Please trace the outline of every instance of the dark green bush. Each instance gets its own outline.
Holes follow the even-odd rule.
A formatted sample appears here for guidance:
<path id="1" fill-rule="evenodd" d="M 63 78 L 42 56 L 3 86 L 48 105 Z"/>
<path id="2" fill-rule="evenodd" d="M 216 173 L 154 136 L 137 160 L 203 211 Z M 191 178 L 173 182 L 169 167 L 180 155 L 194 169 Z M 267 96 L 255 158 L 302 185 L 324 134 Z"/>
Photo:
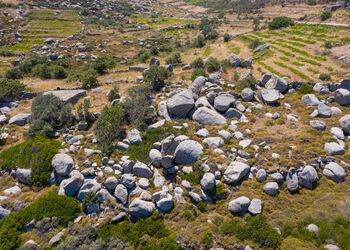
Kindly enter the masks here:
<path id="1" fill-rule="evenodd" d="M 204 69 L 202 68 L 196 68 L 192 71 L 191 80 L 193 81 L 199 76 L 206 76 L 206 73 Z"/>
<path id="2" fill-rule="evenodd" d="M 0 79 L 0 101 L 6 98 L 8 98 L 12 99 L 20 97 L 23 92 L 25 89 L 25 85 L 24 85 L 17 80 L 8 79 L 6 78 L 2 78 L 4 79 Z"/>
<path id="3" fill-rule="evenodd" d="M 109 107 L 105 107 L 102 112 L 96 123 L 95 132 L 98 142 L 98 144 L 102 151 L 107 154 L 111 153 L 113 146 L 114 141 L 122 130 L 123 130 L 122 125 L 124 120 L 124 116 L 123 109 L 119 106 Z"/>
<path id="4" fill-rule="evenodd" d="M 62 66 L 54 65 L 50 67 L 51 73 L 51 77 L 54 79 L 65 79 L 67 77 L 67 73 L 64 67 Z"/>
<path id="5" fill-rule="evenodd" d="M 205 46 L 206 42 L 204 35 L 200 34 L 199 36 L 198 34 L 198 37 L 194 39 L 192 43 L 192 47 L 199 48 L 201 48 Z"/>
<path id="6" fill-rule="evenodd" d="M 5 73 L 5 78 L 10 79 L 21 79 L 23 78 L 23 74 L 22 71 L 21 71 L 17 68 L 12 68 L 8 70 Z"/>
<path id="7" fill-rule="evenodd" d="M 290 18 L 285 16 L 279 16 L 281 17 L 276 17 L 268 24 L 269 29 L 274 30 L 283 28 L 295 25 L 293 19 Z"/>
<path id="8" fill-rule="evenodd" d="M 32 185 L 40 187 L 44 186 L 49 184 L 49 178 L 52 171 L 51 161 L 53 157 L 57 154 L 60 147 L 60 143 L 56 140 L 52 140 L 41 137 L 38 137 L 29 139 L 22 143 L 12 147 L 0 153 L 0 165 L 1 169 L 11 170 L 17 168 L 26 168 L 31 169 L 31 178 L 29 181 Z"/>
<path id="9" fill-rule="evenodd" d="M 36 64 L 32 69 L 32 74 L 35 78 L 36 77 L 43 79 L 50 79 L 51 77 L 51 72 L 50 67 L 46 64 Z"/>
<path id="10" fill-rule="evenodd" d="M 116 99 L 119 99 L 120 97 L 119 90 L 118 88 L 114 86 L 109 92 L 108 95 L 108 100 L 111 102 Z"/>
<path id="11" fill-rule="evenodd" d="M 212 73 L 217 71 L 219 70 L 221 66 L 220 67 L 220 62 L 216 59 L 212 57 L 210 57 L 205 63 L 205 68 L 208 73 Z"/>
<path id="12" fill-rule="evenodd" d="M 196 58 L 190 65 L 192 66 L 190 67 L 194 69 L 197 68 L 204 68 L 204 62 L 202 58 Z"/>
<path id="13" fill-rule="evenodd" d="M 173 238 L 171 238 L 169 230 L 166 227 L 163 221 L 163 217 L 160 213 L 156 212 L 153 215 L 145 219 L 139 220 L 135 223 L 133 223 L 130 221 L 124 221 L 120 223 L 116 224 L 109 224 L 102 226 L 99 232 L 98 236 L 103 240 L 107 240 L 115 236 L 116 236 L 123 240 L 126 240 L 136 247 L 136 249 L 179 249 L 176 243 Z M 148 236 L 147 241 L 144 241 L 146 235 Z"/>
<path id="14" fill-rule="evenodd" d="M 298 94 L 302 95 L 309 94 L 313 94 L 314 92 L 313 87 L 308 84 L 302 84 L 300 88 L 297 91 Z"/>
<path id="15" fill-rule="evenodd" d="M 225 33 L 224 36 L 224 42 L 229 42 L 231 40 L 231 36 L 229 34 Z"/>
<path id="16" fill-rule="evenodd" d="M 244 224 L 237 219 L 233 219 L 229 221 L 224 222 L 220 227 L 220 233 L 227 236 L 231 235 L 235 236 L 241 240 L 250 240 L 255 242 L 261 247 L 269 249 L 278 249 L 281 243 L 282 238 L 274 228 L 269 224 L 264 216 L 259 215 L 255 217 L 248 216 Z"/>
<path id="17" fill-rule="evenodd" d="M 95 71 L 96 71 L 97 74 L 101 75 L 107 73 L 108 69 L 110 69 L 114 67 L 116 65 L 114 60 L 106 57 L 98 57 L 95 61 L 91 61 L 87 66 L 86 64 L 85 70 L 89 70 L 91 69 Z"/>
<path id="18" fill-rule="evenodd" d="M 97 72 L 93 69 L 89 69 L 87 70 L 82 72 L 79 78 L 82 84 L 82 88 L 85 89 L 89 89 L 94 88 L 98 86 L 99 86 L 99 82 L 97 78 Z"/>
<path id="19" fill-rule="evenodd" d="M 142 49 L 141 49 L 138 54 L 138 59 L 142 62 L 146 62 L 151 56 L 150 52 L 148 50 Z"/>
<path id="20" fill-rule="evenodd" d="M 152 65 L 148 70 L 144 71 L 143 75 L 144 79 L 143 78 L 144 82 L 151 84 L 152 88 L 154 91 L 158 91 L 162 89 L 163 88 L 165 84 L 165 80 L 167 80 L 172 74 L 163 67 L 162 66 Z"/>
<path id="21" fill-rule="evenodd" d="M 17 249 L 21 243 L 21 239 L 20 236 L 25 225 L 33 220 L 38 221 L 45 217 L 57 217 L 59 222 L 59 226 L 68 226 L 66 225 L 81 213 L 79 202 L 75 198 L 71 198 L 66 196 L 61 196 L 56 193 L 56 191 L 53 191 L 48 194 L 42 197 L 33 202 L 28 206 L 24 208 L 17 212 L 13 212 L 0 222 L 0 236 L 1 240 L 0 245 L 0 249 L 3 250 Z"/>
<path id="22" fill-rule="evenodd" d="M 319 79 L 323 81 L 330 81 L 331 80 L 331 76 L 328 74 L 326 73 L 322 73 L 319 75 Z"/>
<path id="23" fill-rule="evenodd" d="M 46 65 L 48 63 L 48 59 L 46 56 L 32 55 L 34 56 L 30 56 L 27 60 L 23 62 L 19 65 L 19 69 L 24 73 L 27 74 L 32 73 L 33 68 L 37 65 L 42 64 Z"/>
<path id="24" fill-rule="evenodd" d="M 31 118 L 31 124 L 29 132 L 30 136 L 38 135 L 50 136 L 55 130 L 64 128 L 71 125 L 72 120 L 71 109 L 71 105 L 63 102 L 57 97 L 51 94 L 52 95 L 40 95 L 35 98 L 32 104 L 31 111 L 32 111 Z"/>
<path id="25" fill-rule="evenodd" d="M 249 77 L 243 80 L 241 80 L 236 83 L 234 88 L 235 90 L 236 91 L 240 93 L 243 89 L 248 88 L 250 88 L 254 90 L 256 87 L 256 79 L 253 77 Z"/>
<path id="26" fill-rule="evenodd" d="M 324 21 L 332 17 L 332 12 L 328 10 L 324 10 L 321 14 L 320 17 L 321 21 Z"/>
<path id="27" fill-rule="evenodd" d="M 0 49 L 0 56 L 6 57 L 10 57 L 15 56 L 15 53 L 11 51 L 4 49 Z"/>
<path id="28" fill-rule="evenodd" d="M 182 62 L 181 55 L 179 52 L 175 52 L 177 53 L 174 53 L 166 59 L 166 64 L 178 64 Z"/>
<path id="29" fill-rule="evenodd" d="M 152 47 L 150 50 L 150 54 L 153 56 L 158 56 L 159 54 L 159 49 L 158 51 L 157 47 Z"/>

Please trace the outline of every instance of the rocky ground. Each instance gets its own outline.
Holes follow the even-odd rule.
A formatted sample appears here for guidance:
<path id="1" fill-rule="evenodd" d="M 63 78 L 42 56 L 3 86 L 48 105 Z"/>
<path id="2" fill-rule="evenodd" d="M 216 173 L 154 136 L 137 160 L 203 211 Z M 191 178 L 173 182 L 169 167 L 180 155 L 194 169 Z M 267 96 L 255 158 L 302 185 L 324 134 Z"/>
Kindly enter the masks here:
<path id="1" fill-rule="evenodd" d="M 342 50 L 348 46 L 349 32 L 347 28 L 314 27 L 303 24 L 277 31 L 254 31 L 249 20 L 248 35 L 245 27 L 235 34 L 238 38 L 223 44 L 221 37 L 237 23 L 229 19 L 218 26 L 220 40 L 208 41 L 203 48 L 195 48 L 186 44 L 188 37 L 198 35 L 199 14 L 173 2 L 163 1 L 31 1 L 23 5 L 2 7 L 1 33 L 12 38 L 2 42 L 10 55 L 0 54 L 0 69 L 21 68 L 33 54 L 44 56 L 49 66 L 68 57 L 68 79 L 41 79 L 27 72 L 20 81 L 27 86 L 16 99 L 0 95 L 0 167 L 0 249 L 73 249 L 350 249 L 349 192 L 350 150 L 350 83 L 347 56 Z M 36 117 L 35 102 L 44 96 L 57 100 L 52 113 L 69 105 L 72 109 L 71 123 L 64 125 L 65 115 L 61 115 L 52 126 L 55 130 L 32 137 Z M 99 86 L 85 87 L 83 77 L 73 74 L 89 75 L 83 67 L 108 56 L 117 62 L 97 76 Z M 148 81 L 146 74 L 155 68 L 167 77 L 162 87 L 146 94 L 146 100 L 128 89 L 147 92 L 141 87 Z M 111 131 L 98 132 L 98 127 L 112 128 L 114 120 L 101 122 L 105 109 L 123 107 L 127 116 Z M 215 70 L 205 70 L 191 78 L 191 73 L 197 69 L 191 62 L 202 55 L 206 65 L 215 58 L 223 59 Z M 173 52 L 162 51 L 142 61 L 140 53 L 169 44 Z M 325 54 L 318 53 L 325 41 L 332 41 L 333 48 Z M 169 63 L 168 57 L 175 52 L 181 53 L 182 62 Z M 114 137 L 108 152 L 98 138 Z M 247 48 L 247 43 L 256 38 L 264 40 L 254 49 Z M 311 63 L 314 75 L 304 65 L 295 70 L 296 62 Z M 40 116 L 50 117 L 44 109 L 52 104 L 42 103 Z M 323 40 L 307 43 L 307 35 Z M 109 98 L 115 87 L 119 88 L 119 94 Z M 327 72 L 330 77 L 321 81 L 321 74 Z M 133 123 L 136 117 L 143 117 L 141 123 Z M 105 27 L 98 20 L 111 22 Z M 330 29 L 334 32 L 332 37 L 326 33 Z M 283 41 L 276 40 L 283 33 Z"/>

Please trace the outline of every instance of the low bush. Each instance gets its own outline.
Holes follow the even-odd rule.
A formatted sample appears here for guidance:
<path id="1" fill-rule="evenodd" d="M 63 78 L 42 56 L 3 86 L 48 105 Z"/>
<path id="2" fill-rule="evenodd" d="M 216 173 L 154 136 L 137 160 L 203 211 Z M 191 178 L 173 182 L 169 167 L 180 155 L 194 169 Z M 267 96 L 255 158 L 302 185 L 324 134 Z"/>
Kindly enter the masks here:
<path id="1" fill-rule="evenodd" d="M 80 214 L 81 211 L 79 203 L 75 198 L 71 198 L 66 196 L 61 196 L 57 194 L 57 191 L 51 191 L 49 194 L 42 197 L 33 202 L 28 206 L 22 209 L 17 212 L 13 212 L 0 222 L 0 249 L 5 250 L 13 249 L 17 249 L 21 243 L 21 235 L 23 231 L 24 226 L 33 220 L 38 221 L 45 217 L 57 217 L 60 226 L 67 226 L 67 224 Z"/>
<path id="2" fill-rule="evenodd" d="M 173 74 L 165 69 L 167 68 L 161 67 L 163 66 L 152 65 L 148 70 L 144 71 L 143 76 L 144 77 L 143 79 L 145 83 L 147 83 L 151 85 L 153 90 L 155 91 L 159 91 L 160 90 L 164 87 L 165 83 L 165 79 L 166 80 Z"/>
<path id="3" fill-rule="evenodd" d="M 36 77 L 43 79 L 49 79 L 51 78 L 51 74 L 50 67 L 46 64 L 38 64 L 34 66 L 31 71 L 33 76 Z"/>
<path id="4" fill-rule="evenodd" d="M 198 68 L 204 68 L 204 62 L 202 58 L 197 58 L 190 64 L 191 68 L 195 69 Z"/>
<path id="5" fill-rule="evenodd" d="M 137 222 L 133 223 L 130 221 L 124 221 L 117 224 L 109 224 L 102 226 L 98 234 L 99 238 L 106 240 L 110 239 L 115 236 L 121 239 L 129 242 L 137 249 L 180 249 L 173 238 L 171 237 L 170 232 L 166 227 L 163 221 L 163 217 L 160 213 L 156 212 L 153 215 L 145 219 L 138 220 Z"/>
<path id="6" fill-rule="evenodd" d="M 52 171 L 51 161 L 55 154 L 57 154 L 60 147 L 60 143 L 58 141 L 52 140 L 42 137 L 37 137 L 29 139 L 22 143 L 14 146 L 0 153 L 0 165 L 1 169 L 12 170 L 10 169 L 21 168 L 31 169 L 31 177 L 29 181 L 34 186 L 42 187 L 49 184 L 49 178 Z"/>
<path id="7" fill-rule="evenodd" d="M 65 79 L 67 77 L 67 73 L 64 67 L 62 66 L 54 65 L 50 67 L 51 74 L 51 78 L 56 79 Z"/>
<path id="8" fill-rule="evenodd" d="M 273 227 L 269 224 L 264 216 L 257 216 L 255 217 L 248 217 L 244 223 L 240 222 L 238 219 L 234 219 L 225 222 L 221 225 L 220 229 L 220 233 L 224 235 L 233 235 L 242 240 L 249 240 L 253 241 L 263 248 L 272 249 L 278 249 L 281 243 L 282 238 Z"/>
<path id="9" fill-rule="evenodd" d="M 240 93 L 243 89 L 248 88 L 250 88 L 254 90 L 256 88 L 255 83 L 256 85 L 256 79 L 253 77 L 249 77 L 243 80 L 241 80 L 236 83 L 234 88 L 235 90 L 236 91 Z"/>
<path id="10" fill-rule="evenodd" d="M 112 107 L 105 107 L 102 111 L 100 116 L 97 120 L 95 130 L 95 134 L 97 138 L 99 147 L 106 154 L 110 154 L 113 149 L 113 145 L 114 141 L 123 129 L 122 125 L 124 120 L 124 114 L 123 109 L 119 106 Z"/>
<path id="11" fill-rule="evenodd" d="M 270 30 L 274 30 L 283 28 L 295 25 L 293 19 L 290 18 L 285 16 L 279 16 L 281 17 L 276 17 L 270 22 L 268 26 Z"/>
<path id="12" fill-rule="evenodd" d="M 175 52 L 177 53 L 174 53 L 166 59 L 166 64 L 178 64 L 182 62 L 181 55 L 179 52 Z"/>
<path id="13" fill-rule="evenodd" d="M 146 62 L 151 56 L 150 52 L 148 50 L 142 49 L 141 49 L 138 54 L 138 56 L 137 56 L 140 61 L 142 62 Z"/>
<path id="14" fill-rule="evenodd" d="M 205 68 L 208 73 L 212 73 L 217 71 L 219 70 L 221 66 L 220 67 L 220 62 L 216 59 L 212 57 L 210 57 L 205 63 Z"/>
<path id="15" fill-rule="evenodd" d="M 99 86 L 99 82 L 97 78 L 97 72 L 93 69 L 89 69 L 83 72 L 82 72 L 79 78 L 82 84 L 82 88 L 85 89 L 89 89 L 94 88 L 98 86 Z"/>
<path id="16" fill-rule="evenodd" d="M 120 97 L 119 90 L 118 88 L 114 86 L 109 92 L 108 95 L 108 100 L 111 102 L 116 99 L 119 99 Z"/>
<path id="17" fill-rule="evenodd" d="M 8 98 L 12 99 L 20 97 L 23 92 L 25 89 L 25 85 L 24 85 L 17 80 L 8 79 L 6 78 L 2 78 L 4 79 L 0 79 L 0 101 Z"/>
<path id="18" fill-rule="evenodd" d="M 263 44 L 263 42 L 258 39 L 256 39 L 252 40 L 249 44 L 249 48 L 252 50 L 256 49 L 257 47 Z"/>
<path id="19" fill-rule="evenodd" d="M 193 81 L 199 76 L 206 76 L 206 73 L 204 69 L 202 68 L 196 68 L 192 71 L 191 80 Z"/>
<path id="20" fill-rule="evenodd" d="M 6 77 L 4 78 L 10 79 L 14 79 L 12 80 L 18 79 L 22 79 L 23 77 L 23 73 L 17 68 L 14 68 L 10 69 L 6 71 L 4 76 Z"/>
<path id="21" fill-rule="evenodd" d="M 325 73 L 321 73 L 319 76 L 319 79 L 323 81 L 330 81 L 331 80 L 331 76 L 330 75 Z"/>
<path id="22" fill-rule="evenodd" d="M 45 56 L 33 55 L 35 56 L 30 56 L 27 60 L 23 62 L 19 65 L 19 69 L 25 74 L 33 73 L 32 72 L 33 68 L 37 65 L 42 64 L 47 64 L 48 62 L 48 58 Z"/>
<path id="23" fill-rule="evenodd" d="M 114 60 L 110 58 L 104 57 L 98 57 L 95 61 L 91 61 L 90 63 L 86 65 L 85 70 L 94 70 L 97 74 L 101 75 L 107 73 L 108 69 L 112 69 L 116 64 Z"/>
<path id="24" fill-rule="evenodd" d="M 192 47 L 199 48 L 201 48 L 205 46 L 206 44 L 205 38 L 204 35 L 200 34 L 199 36 L 192 41 Z"/>
<path id="25" fill-rule="evenodd" d="M 52 95 L 40 95 L 35 98 L 32 104 L 31 110 L 32 112 L 30 122 L 31 120 L 31 125 L 28 133 L 32 136 L 39 135 L 48 136 L 52 135 L 55 131 L 66 127 L 72 124 L 71 104 L 66 104 L 57 97 L 51 94 Z"/>
<path id="26" fill-rule="evenodd" d="M 308 84 L 302 84 L 300 88 L 297 91 L 298 94 L 302 95 L 309 94 L 313 94 L 314 92 L 313 87 Z"/>
<path id="27" fill-rule="evenodd" d="M 321 14 L 320 17 L 321 21 L 324 21 L 332 17 L 332 12 L 328 10 L 324 10 Z"/>
<path id="28" fill-rule="evenodd" d="M 224 36 L 224 42 L 229 42 L 231 40 L 231 36 L 229 34 L 225 33 Z"/>

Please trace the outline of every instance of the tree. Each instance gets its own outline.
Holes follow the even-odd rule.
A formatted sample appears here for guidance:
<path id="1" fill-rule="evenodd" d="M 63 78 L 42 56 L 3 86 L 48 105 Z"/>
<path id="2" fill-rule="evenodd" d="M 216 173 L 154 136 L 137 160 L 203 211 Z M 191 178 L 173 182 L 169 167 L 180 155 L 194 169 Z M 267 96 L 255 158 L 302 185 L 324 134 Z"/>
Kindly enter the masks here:
<path id="1" fill-rule="evenodd" d="M 20 97 L 20 96 L 23 92 L 25 89 L 25 85 L 24 85 L 17 80 L 16 80 L 4 78 L 2 79 L 0 79 L 0 101 L 5 99 L 8 98 L 12 99 Z"/>
<path id="2" fill-rule="evenodd" d="M 22 71 L 21 71 L 17 68 L 13 68 L 8 70 L 5 72 L 5 78 L 12 79 L 21 79 L 23 78 L 23 74 Z"/>
<path id="3" fill-rule="evenodd" d="M 52 78 L 57 79 L 65 79 L 67 77 L 67 73 L 64 67 L 62 66 L 55 65 L 51 66 L 51 74 Z"/>
<path id="4" fill-rule="evenodd" d="M 47 136 L 51 135 L 56 130 L 64 128 L 70 125 L 72 123 L 71 104 L 66 104 L 57 97 L 51 94 L 49 95 L 38 95 L 34 100 L 32 104 L 31 110 L 32 112 L 31 117 L 31 121 L 29 133 L 31 136 L 38 135 L 42 135 Z"/>
<path id="5" fill-rule="evenodd" d="M 151 65 L 150 68 L 143 73 L 144 81 L 147 83 L 151 84 L 152 88 L 154 91 L 158 91 L 163 88 L 165 84 L 165 80 L 169 78 L 171 75 L 171 73 L 164 68 L 165 67 L 155 65 Z"/>
<path id="6" fill-rule="evenodd" d="M 83 72 L 80 77 L 80 80 L 82 84 L 82 88 L 87 89 L 89 89 L 97 87 L 99 84 L 97 77 L 97 72 L 93 69 L 88 69 L 88 70 Z"/>
<path id="7" fill-rule="evenodd" d="M 279 17 L 275 17 L 269 24 L 269 29 L 274 30 L 287 27 L 289 26 L 293 26 L 294 24 L 294 23 L 293 19 L 290 18 L 285 16 L 281 16 Z"/>
<path id="8" fill-rule="evenodd" d="M 119 106 L 115 106 L 111 107 L 105 107 L 102 111 L 100 116 L 97 120 L 95 130 L 95 134 L 97 138 L 98 144 L 101 150 L 106 154 L 110 154 L 113 148 L 113 143 L 123 129 L 122 126 L 124 119 L 124 114 L 123 109 Z"/>
<path id="9" fill-rule="evenodd" d="M 32 70 L 32 75 L 36 77 L 38 77 L 44 79 L 49 79 L 51 78 L 51 74 L 50 67 L 46 64 L 37 64 L 39 65 L 35 65 Z"/>

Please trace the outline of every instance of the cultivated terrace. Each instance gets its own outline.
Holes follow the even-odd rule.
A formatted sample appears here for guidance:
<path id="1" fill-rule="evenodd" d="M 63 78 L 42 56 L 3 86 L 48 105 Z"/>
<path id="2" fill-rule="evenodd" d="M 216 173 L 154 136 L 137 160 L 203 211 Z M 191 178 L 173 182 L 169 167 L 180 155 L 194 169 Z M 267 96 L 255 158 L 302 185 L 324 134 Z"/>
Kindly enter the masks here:
<path id="1" fill-rule="evenodd" d="M 309 249 L 350 250 L 350 97 L 350 1 L 312 0 L 99 0 L 0 0 L 0 250 L 25 249 L 141 249 L 146 250 L 210 249 L 214 250 L 229 249 L 241 250 L 262 249 L 303 250 Z"/>

